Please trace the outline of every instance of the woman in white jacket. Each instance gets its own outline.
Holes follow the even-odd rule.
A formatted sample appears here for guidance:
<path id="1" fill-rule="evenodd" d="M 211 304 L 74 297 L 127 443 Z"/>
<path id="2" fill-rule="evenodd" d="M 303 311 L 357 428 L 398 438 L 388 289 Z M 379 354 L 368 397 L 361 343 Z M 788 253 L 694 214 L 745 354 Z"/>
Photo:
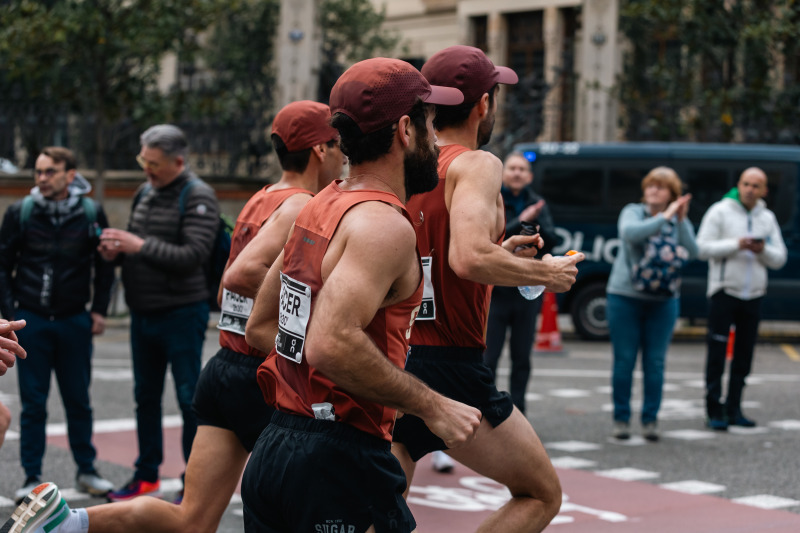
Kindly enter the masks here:
<path id="1" fill-rule="evenodd" d="M 741 410 L 741 399 L 746 377 L 750 372 L 760 316 L 761 302 L 767 286 L 767 268 L 779 270 L 787 261 L 787 251 L 775 215 L 767 208 L 763 198 L 767 192 L 767 175 L 760 169 L 752 166 L 743 172 L 736 187 L 709 208 L 704 216 L 697 234 L 699 258 L 709 260 L 707 296 L 710 300 L 708 323 L 706 374 L 706 394 L 707 424 L 710 428 L 724 431 L 731 425 L 754 427 L 755 422 L 745 417 Z M 726 403 L 721 402 L 726 346 L 731 325 L 735 326 L 735 340 Z"/>

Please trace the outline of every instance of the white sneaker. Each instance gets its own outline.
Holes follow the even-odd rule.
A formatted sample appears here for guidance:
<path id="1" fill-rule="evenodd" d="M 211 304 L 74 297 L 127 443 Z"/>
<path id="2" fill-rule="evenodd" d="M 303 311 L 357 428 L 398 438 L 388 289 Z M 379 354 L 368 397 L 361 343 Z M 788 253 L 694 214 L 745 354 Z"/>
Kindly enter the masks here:
<path id="1" fill-rule="evenodd" d="M 432 457 L 432 465 L 434 470 L 441 473 L 448 473 L 452 471 L 455 465 L 454 461 L 445 452 L 441 451 L 434 451 Z"/>
<path id="2" fill-rule="evenodd" d="M 4 533 L 13 533 L 32 532 L 37 530 L 50 531 L 66 519 L 69 514 L 70 510 L 60 493 L 56 485 L 52 483 L 42 483 L 27 494 L 11 516 L 0 529 Z"/>
<path id="3" fill-rule="evenodd" d="M 96 472 L 92 473 L 79 473 L 76 477 L 76 490 L 96 496 L 103 496 L 110 492 L 114 488 L 111 482 L 103 478 Z"/>

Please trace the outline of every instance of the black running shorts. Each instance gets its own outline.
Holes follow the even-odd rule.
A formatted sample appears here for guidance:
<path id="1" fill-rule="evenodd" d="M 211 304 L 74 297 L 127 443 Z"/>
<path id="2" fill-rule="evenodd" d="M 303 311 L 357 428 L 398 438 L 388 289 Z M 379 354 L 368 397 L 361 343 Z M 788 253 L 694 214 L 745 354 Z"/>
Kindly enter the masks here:
<path id="1" fill-rule="evenodd" d="M 214 357 L 210 359 L 201 372 L 197 384 L 193 401 L 193 409 L 196 415 L 198 425 L 209 425 L 232 431 L 238 438 L 247 451 L 251 452 L 260 434 L 268 424 L 274 409 L 266 403 L 257 381 L 257 370 L 263 359 L 239 353 L 222 347 Z"/>
<path id="2" fill-rule="evenodd" d="M 415 529 L 416 523 L 403 497 L 406 481 L 402 468 L 391 452 L 391 443 L 341 422 L 320 420 L 276 411 L 270 423 L 258 440 L 245 470 L 242 482 L 245 531 L 273 533 L 338 532 L 364 532 L 374 523 L 376 533 L 409 533 Z"/>
<path id="3" fill-rule="evenodd" d="M 445 396 L 477 408 L 482 412 L 484 418 L 494 427 L 506 420 L 513 412 L 513 403 L 508 393 L 497 391 L 491 369 L 483 362 L 481 349 L 413 345 L 405 369 L 419 378 L 436 391 Z M 406 446 L 413 461 L 417 461 L 430 452 L 447 448 L 443 441 L 429 430 L 421 419 L 412 415 L 404 415 L 396 421 L 393 440 Z"/>

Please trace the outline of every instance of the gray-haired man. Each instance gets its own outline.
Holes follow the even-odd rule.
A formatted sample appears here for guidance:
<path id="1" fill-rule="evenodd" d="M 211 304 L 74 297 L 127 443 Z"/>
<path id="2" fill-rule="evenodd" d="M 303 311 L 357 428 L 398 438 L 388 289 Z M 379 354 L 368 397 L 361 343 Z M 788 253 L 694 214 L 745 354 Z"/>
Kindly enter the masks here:
<path id="1" fill-rule="evenodd" d="M 101 235 L 101 253 L 108 259 L 120 258 L 126 301 L 131 313 L 131 340 L 139 454 L 133 479 L 119 490 L 108 494 L 112 501 L 126 500 L 140 495 L 158 493 L 160 488 L 158 470 L 163 458 L 161 406 L 167 364 L 171 367 L 183 420 L 183 458 L 188 459 L 197 425 L 191 402 L 201 367 L 201 354 L 209 313 L 209 294 L 203 266 L 210 256 L 219 221 L 219 206 L 213 190 L 187 167 L 188 144 L 182 130 L 172 125 L 156 125 L 141 134 L 141 150 L 137 158 L 148 179 L 136 193 L 127 230 L 107 229 Z"/>

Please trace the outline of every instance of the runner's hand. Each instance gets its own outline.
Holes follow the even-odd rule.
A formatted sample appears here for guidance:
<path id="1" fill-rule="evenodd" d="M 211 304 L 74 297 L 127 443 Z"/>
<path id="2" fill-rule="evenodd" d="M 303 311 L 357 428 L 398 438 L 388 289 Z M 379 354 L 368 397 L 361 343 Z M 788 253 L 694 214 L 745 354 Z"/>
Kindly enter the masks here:
<path id="1" fill-rule="evenodd" d="M 567 292 L 575 282 L 578 271 L 577 263 L 585 259 L 585 255 L 579 252 L 569 256 L 553 256 L 548 254 L 543 257 L 542 261 L 550 266 L 552 279 L 546 285 L 548 291 L 556 293 Z"/>
<path id="2" fill-rule="evenodd" d="M 436 415 L 425 420 L 426 424 L 433 433 L 440 437 L 448 448 L 454 448 L 469 442 L 474 438 L 481 423 L 482 414 L 478 409 L 440 395 L 440 404 L 435 411 Z"/>

